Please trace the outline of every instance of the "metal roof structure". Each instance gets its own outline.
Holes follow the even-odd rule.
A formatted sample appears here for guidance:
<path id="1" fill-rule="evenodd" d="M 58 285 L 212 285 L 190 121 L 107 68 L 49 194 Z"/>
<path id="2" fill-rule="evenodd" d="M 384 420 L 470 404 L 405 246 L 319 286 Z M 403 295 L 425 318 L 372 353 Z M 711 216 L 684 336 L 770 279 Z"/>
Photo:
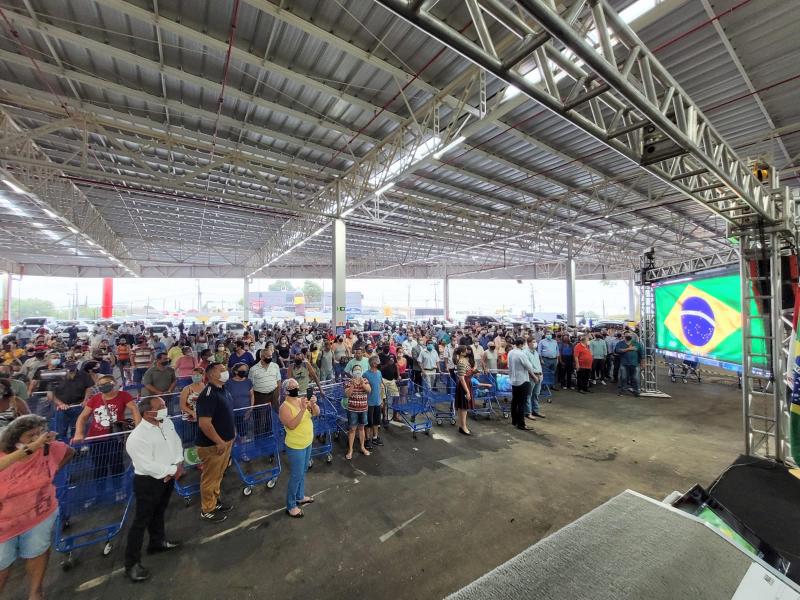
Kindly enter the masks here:
<path id="1" fill-rule="evenodd" d="M 731 251 L 726 227 L 731 215 L 745 214 L 748 180 L 734 170 L 752 159 L 766 161 L 796 183 L 800 153 L 800 12 L 784 0 L 565 0 L 555 3 L 534 0 L 105 0 L 6 0 L 0 7 L 0 176 L 6 182 L 0 199 L 0 267 L 35 275 L 182 277 L 330 277 L 332 218 L 347 221 L 348 277 L 563 277 L 566 256 L 576 259 L 579 277 L 626 277 L 651 245 L 666 261 Z M 651 95 L 703 122 L 698 141 L 746 191 L 737 198 L 722 195 L 688 159 L 667 157 L 681 173 L 666 182 L 662 164 L 643 167 L 617 146 L 637 139 L 635 113 L 599 78 L 583 70 L 590 62 L 551 40 L 532 19 L 539 4 L 580 26 L 586 17 L 626 23 L 650 52 L 620 59 L 630 45 L 623 35 L 580 32 L 606 54 L 641 70 L 642 89 L 649 95 L 649 80 L 663 82 L 659 64 L 678 83 Z M 473 47 L 499 63 L 513 62 L 522 91 L 469 59 Z M 620 129 L 602 141 L 592 132 L 599 121 Z M 572 107 L 567 119 L 553 108 L 552 97 Z M 682 192 L 683 181 L 695 182 L 692 193 Z"/>

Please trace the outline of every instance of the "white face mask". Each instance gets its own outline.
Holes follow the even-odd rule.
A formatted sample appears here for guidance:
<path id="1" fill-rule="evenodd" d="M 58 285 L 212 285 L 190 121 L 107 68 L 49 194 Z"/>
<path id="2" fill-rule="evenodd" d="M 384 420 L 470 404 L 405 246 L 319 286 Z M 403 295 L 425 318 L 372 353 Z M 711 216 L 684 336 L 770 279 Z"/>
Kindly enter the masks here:
<path id="1" fill-rule="evenodd" d="M 362 371 L 359 369 L 353 369 L 352 372 L 353 377 L 356 378 L 360 378 L 362 375 Z"/>
<path id="2" fill-rule="evenodd" d="M 159 409 L 156 412 L 156 420 L 160 421 L 164 421 L 168 416 L 168 410 L 166 407 Z"/>
<path id="3" fill-rule="evenodd" d="M 220 373 L 220 381 L 223 383 L 227 382 L 229 378 L 229 373 L 226 371 L 224 371 Z"/>

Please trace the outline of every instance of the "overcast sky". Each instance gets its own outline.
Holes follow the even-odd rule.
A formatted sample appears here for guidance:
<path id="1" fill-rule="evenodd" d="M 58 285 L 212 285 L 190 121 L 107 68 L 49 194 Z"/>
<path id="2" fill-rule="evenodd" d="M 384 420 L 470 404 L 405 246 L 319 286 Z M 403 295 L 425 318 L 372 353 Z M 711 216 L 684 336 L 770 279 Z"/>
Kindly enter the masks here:
<path id="1" fill-rule="evenodd" d="M 530 309 L 532 285 L 537 312 L 565 312 L 566 281 L 548 280 L 523 280 L 522 285 L 513 280 L 450 280 L 451 312 L 466 311 L 494 314 L 499 309 L 509 309 L 514 313 Z M 123 278 L 114 280 L 114 305 L 143 306 L 147 302 L 157 310 L 189 309 L 196 306 L 198 283 L 203 302 L 209 301 L 231 307 L 243 296 L 243 282 L 239 279 L 150 279 Z M 404 308 L 408 305 L 409 293 L 412 307 L 442 307 L 442 280 L 416 280 L 354 279 L 347 282 L 347 290 L 363 292 L 365 305 L 378 307 L 389 306 Z M 98 278 L 75 279 L 26 276 L 20 281 L 14 278 L 12 295 L 15 300 L 21 297 L 49 299 L 59 308 L 69 306 L 76 287 L 80 305 L 99 306 L 101 302 L 102 280 Z M 592 310 L 599 314 L 617 314 L 628 313 L 628 287 L 625 281 L 583 281 L 577 281 L 577 312 Z M 250 291 L 265 291 L 272 280 L 258 279 L 250 285 Z M 331 288 L 330 280 L 315 280 L 328 292 Z M 303 280 L 291 280 L 296 287 L 302 287 Z"/>

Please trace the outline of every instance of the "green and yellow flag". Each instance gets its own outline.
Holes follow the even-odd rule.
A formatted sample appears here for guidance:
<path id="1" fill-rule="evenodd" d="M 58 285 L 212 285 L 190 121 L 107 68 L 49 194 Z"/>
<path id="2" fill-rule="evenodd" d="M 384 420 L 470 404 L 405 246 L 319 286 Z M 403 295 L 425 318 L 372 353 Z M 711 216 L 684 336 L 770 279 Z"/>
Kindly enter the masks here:
<path id="1" fill-rule="evenodd" d="M 742 364 L 742 324 L 740 275 L 726 275 L 662 285 L 655 288 L 657 346 L 662 349 L 700 356 L 735 364 Z M 756 319 L 753 327 L 763 332 L 763 323 Z M 751 315 L 756 315 L 756 304 L 751 302 Z"/>

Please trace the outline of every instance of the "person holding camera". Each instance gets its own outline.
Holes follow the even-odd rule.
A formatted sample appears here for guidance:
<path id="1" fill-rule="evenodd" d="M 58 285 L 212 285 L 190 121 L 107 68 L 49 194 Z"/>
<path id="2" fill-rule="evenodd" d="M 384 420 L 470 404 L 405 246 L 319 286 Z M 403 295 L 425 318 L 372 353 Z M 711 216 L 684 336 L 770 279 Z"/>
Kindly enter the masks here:
<path id="1" fill-rule="evenodd" d="M 313 439 L 313 425 L 311 417 L 319 415 L 320 410 L 312 387 L 307 388 L 305 396 L 300 395 L 300 387 L 296 379 L 290 378 L 283 383 L 285 399 L 280 408 L 279 417 L 286 431 L 285 441 L 287 458 L 290 466 L 291 473 L 288 485 L 286 513 L 293 518 L 302 518 L 304 514 L 300 507 L 314 502 L 313 498 L 306 496 L 304 490 L 304 479 L 311 457 L 311 451 Z"/>
<path id="2" fill-rule="evenodd" d="M 74 451 L 64 443 L 55 441 L 55 432 L 48 431 L 46 419 L 37 415 L 23 415 L 12 421 L 0 436 L 0 597 L 10 574 L 10 569 L 17 558 L 25 559 L 29 582 L 29 598 L 43 598 L 42 586 L 48 562 L 54 527 L 58 512 L 58 507 L 53 480 L 57 473 L 74 455 Z"/>
<path id="3" fill-rule="evenodd" d="M 167 408 L 162 398 L 156 395 L 139 399 L 138 408 L 143 418 L 128 437 L 125 448 L 133 463 L 134 473 L 133 489 L 136 500 L 135 515 L 128 534 L 125 556 L 125 573 L 132 582 L 144 581 L 150 577 L 150 573 L 141 563 L 141 550 L 145 529 L 149 531 L 148 555 L 171 550 L 180 547 L 180 542 L 168 541 L 165 536 L 164 515 L 173 492 L 174 483 L 183 473 L 183 453 L 182 442 L 175 430 L 173 422 L 167 415 Z"/>

